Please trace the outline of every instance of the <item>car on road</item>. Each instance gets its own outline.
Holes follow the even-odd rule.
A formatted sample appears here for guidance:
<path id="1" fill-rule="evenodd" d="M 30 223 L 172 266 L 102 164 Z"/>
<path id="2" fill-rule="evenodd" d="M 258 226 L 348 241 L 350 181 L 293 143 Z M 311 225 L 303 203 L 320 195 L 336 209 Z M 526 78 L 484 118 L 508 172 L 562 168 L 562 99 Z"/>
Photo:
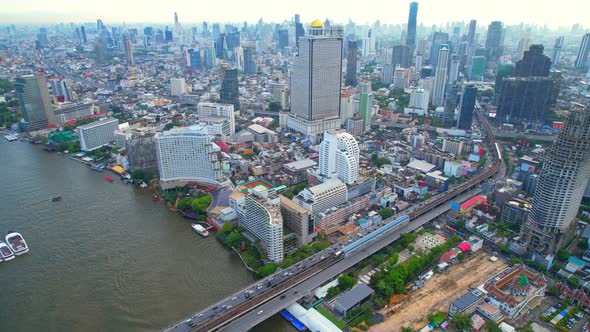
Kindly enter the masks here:
<path id="1" fill-rule="evenodd" d="M 259 310 L 257 314 L 260 315 L 263 313 L 263 310 L 260 310 L 260 312 Z"/>
<path id="2" fill-rule="evenodd" d="M 192 319 L 188 319 L 185 321 L 187 325 L 191 327 L 195 326 L 194 321 L 193 323 Z"/>
<path id="3" fill-rule="evenodd" d="M 232 300 L 233 301 L 237 300 L 237 298 L 236 296 L 232 297 L 231 301 Z"/>

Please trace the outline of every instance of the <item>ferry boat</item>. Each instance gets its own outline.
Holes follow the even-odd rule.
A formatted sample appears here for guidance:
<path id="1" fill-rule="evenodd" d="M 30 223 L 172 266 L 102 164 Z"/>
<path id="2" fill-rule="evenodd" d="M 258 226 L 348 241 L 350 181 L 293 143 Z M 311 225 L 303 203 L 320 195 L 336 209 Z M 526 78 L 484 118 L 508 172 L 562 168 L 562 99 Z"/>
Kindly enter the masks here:
<path id="1" fill-rule="evenodd" d="M 193 230 L 194 231 L 200 235 L 204 237 L 207 237 L 209 234 L 209 232 L 202 226 L 198 224 L 192 224 L 192 226 L 191 226 Z"/>
<path id="2" fill-rule="evenodd" d="M 0 262 L 3 261 L 8 261 L 14 259 L 14 254 L 10 248 L 4 242 L 0 241 Z"/>
<path id="3" fill-rule="evenodd" d="M 10 142 L 18 140 L 19 137 L 16 135 L 7 135 L 5 136 L 4 136 L 6 140 Z"/>
<path id="4" fill-rule="evenodd" d="M 107 175 L 103 177 L 105 178 L 105 179 L 110 182 L 113 182 L 113 179 L 109 176 Z"/>
<path id="5" fill-rule="evenodd" d="M 97 165 L 93 165 L 92 164 L 91 169 L 98 172 L 103 172 L 104 168 L 103 166 Z"/>
<path id="6" fill-rule="evenodd" d="M 16 232 L 9 231 L 5 238 L 6 242 L 7 243 L 14 254 L 15 255 L 22 255 L 28 252 L 29 250 L 27 245 L 22 235 Z"/>

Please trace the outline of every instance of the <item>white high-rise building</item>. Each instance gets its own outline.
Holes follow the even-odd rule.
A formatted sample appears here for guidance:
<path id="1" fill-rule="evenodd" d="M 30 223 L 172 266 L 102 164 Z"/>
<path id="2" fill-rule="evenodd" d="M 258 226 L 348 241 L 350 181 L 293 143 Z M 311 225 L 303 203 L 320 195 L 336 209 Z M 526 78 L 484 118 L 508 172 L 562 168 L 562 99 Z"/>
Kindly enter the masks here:
<path id="1" fill-rule="evenodd" d="M 181 96 L 187 93 L 187 88 L 186 83 L 184 78 L 171 78 L 170 81 L 170 87 L 171 95 L 174 96 Z"/>
<path id="2" fill-rule="evenodd" d="M 432 93 L 432 104 L 435 106 L 442 106 L 444 102 L 444 95 L 445 87 L 448 77 L 448 73 L 449 58 L 450 54 L 448 45 L 443 44 L 438 51 L 438 58 L 435 75 L 433 88 Z"/>
<path id="3" fill-rule="evenodd" d="M 216 144 L 212 143 L 206 129 L 200 126 L 193 126 L 189 127 L 175 128 L 156 135 L 155 138 L 156 152 L 161 182 L 188 181 L 192 181 L 216 185 L 220 185 L 224 178 L 221 166 L 221 161 L 218 156 L 220 149 Z"/>
<path id="4" fill-rule="evenodd" d="M 280 197 L 274 192 L 269 192 L 264 188 L 258 187 L 253 189 L 248 196 L 239 192 L 234 192 L 230 197 L 230 206 L 236 210 L 238 217 L 238 225 L 242 226 L 264 243 L 267 253 L 268 259 L 273 262 L 280 262 L 284 259 L 283 230 L 283 220 L 280 208 Z"/>
<path id="5" fill-rule="evenodd" d="M 288 128 L 294 131 L 300 132 L 308 136 L 313 143 L 319 142 L 319 135 L 328 130 L 340 128 L 340 93 L 342 78 L 342 46 L 343 40 L 341 36 L 326 34 L 322 21 L 316 20 L 311 25 L 306 36 L 299 38 L 299 51 L 293 62 L 290 79 L 291 93 L 291 113 L 287 122 Z"/>
<path id="6" fill-rule="evenodd" d="M 427 111 L 428 109 L 429 98 L 430 94 L 428 90 L 422 89 L 415 89 L 410 95 L 410 99 L 408 107 Z"/>
<path id="7" fill-rule="evenodd" d="M 235 135 L 235 112 L 233 104 L 225 104 L 206 102 L 200 102 L 197 106 L 197 113 L 201 119 L 206 120 L 210 117 L 218 117 L 227 118 L 229 122 L 229 136 L 232 137 Z"/>
<path id="8" fill-rule="evenodd" d="M 119 127 L 118 120 L 114 118 L 109 118 L 102 120 L 77 127 L 82 152 L 83 151 L 93 151 L 116 140 L 115 132 Z"/>
<path id="9" fill-rule="evenodd" d="M 330 179 L 323 183 L 303 190 L 296 196 L 293 199 L 294 202 L 313 213 L 319 213 L 331 208 L 337 206 L 346 202 L 348 198 L 348 190 L 346 185 L 338 179 Z"/>
<path id="10" fill-rule="evenodd" d="M 337 178 L 347 184 L 351 184 L 357 181 L 359 169 L 359 158 L 360 150 L 356 139 L 350 134 L 344 131 L 329 130 L 325 133 L 323 141 L 320 145 L 319 158 L 319 165 L 320 175 L 325 179 L 332 179 Z"/>

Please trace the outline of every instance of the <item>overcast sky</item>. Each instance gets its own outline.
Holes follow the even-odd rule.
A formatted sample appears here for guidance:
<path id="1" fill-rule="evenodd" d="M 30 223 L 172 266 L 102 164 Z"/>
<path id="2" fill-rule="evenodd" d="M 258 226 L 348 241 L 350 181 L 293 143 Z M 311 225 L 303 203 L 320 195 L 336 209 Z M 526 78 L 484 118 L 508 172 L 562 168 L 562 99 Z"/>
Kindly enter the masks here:
<path id="1" fill-rule="evenodd" d="M 399 24 L 407 22 L 409 1 L 395 0 L 282 0 L 29 0 L 0 0 L 0 24 L 15 23 L 95 22 L 97 18 L 102 18 L 105 24 L 114 23 L 154 22 L 163 23 L 173 23 L 173 12 L 178 12 L 181 23 L 187 23 L 207 21 L 228 22 L 256 22 L 261 16 L 265 22 L 278 22 L 292 18 L 294 13 L 300 13 L 302 22 L 306 23 L 316 18 L 323 19 L 327 17 L 336 22 L 347 22 L 349 18 L 358 23 L 375 22 Z M 476 19 L 484 25 L 493 20 L 500 20 L 508 24 L 527 23 L 546 24 L 553 28 L 560 26 L 570 26 L 575 23 L 588 24 L 590 12 L 590 0 L 562 0 L 556 1 L 536 0 L 419 0 L 418 22 L 427 25 L 452 21 Z"/>

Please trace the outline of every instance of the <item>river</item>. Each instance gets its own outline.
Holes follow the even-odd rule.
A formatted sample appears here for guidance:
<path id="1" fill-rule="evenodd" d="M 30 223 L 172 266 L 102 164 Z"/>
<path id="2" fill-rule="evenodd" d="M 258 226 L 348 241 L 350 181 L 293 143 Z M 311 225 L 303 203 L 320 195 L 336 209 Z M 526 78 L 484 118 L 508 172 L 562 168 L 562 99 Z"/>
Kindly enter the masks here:
<path id="1" fill-rule="evenodd" d="M 190 223 L 169 210 L 161 203 L 152 202 L 150 192 L 137 189 L 118 180 L 110 184 L 103 177 L 110 172 L 97 173 L 80 163 L 61 155 L 44 151 L 41 147 L 18 141 L 10 143 L 2 138 L 0 144 L 0 233 L 4 234 L 9 230 L 21 232 L 30 247 L 30 252 L 11 261 L 0 263 L 0 331 L 156 331 L 234 292 L 255 280 L 253 275 L 246 270 L 237 256 L 222 246 L 213 236 L 202 238 L 191 231 Z M 294 331 L 285 321 L 276 316 L 254 329 L 258 331 Z M 51 202 L 51 196 L 62 195 L 60 202 Z"/>

